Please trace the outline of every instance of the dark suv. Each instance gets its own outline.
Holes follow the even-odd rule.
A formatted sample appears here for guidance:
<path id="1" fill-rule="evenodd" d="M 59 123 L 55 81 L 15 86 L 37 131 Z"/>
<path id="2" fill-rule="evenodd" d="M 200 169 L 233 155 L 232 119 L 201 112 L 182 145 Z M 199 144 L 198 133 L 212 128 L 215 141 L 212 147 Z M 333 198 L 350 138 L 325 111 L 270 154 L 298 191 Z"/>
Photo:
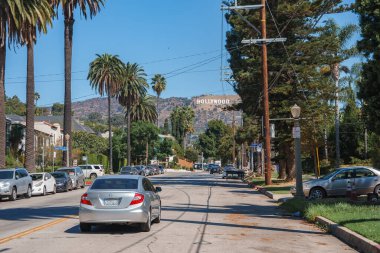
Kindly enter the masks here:
<path id="1" fill-rule="evenodd" d="M 212 174 L 216 173 L 221 174 L 222 172 L 222 168 L 218 165 L 214 164 L 210 166 L 209 164 L 209 168 L 210 174 Z"/>

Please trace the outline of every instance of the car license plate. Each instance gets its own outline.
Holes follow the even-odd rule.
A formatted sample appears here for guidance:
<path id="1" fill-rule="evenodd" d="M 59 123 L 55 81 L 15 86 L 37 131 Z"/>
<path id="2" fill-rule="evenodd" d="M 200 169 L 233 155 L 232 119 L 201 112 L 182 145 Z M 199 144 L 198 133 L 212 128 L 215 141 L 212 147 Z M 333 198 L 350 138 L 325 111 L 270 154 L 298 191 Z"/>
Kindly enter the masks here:
<path id="1" fill-rule="evenodd" d="M 105 199 L 104 201 L 104 205 L 107 206 L 118 206 L 119 204 L 119 200 L 117 199 Z"/>

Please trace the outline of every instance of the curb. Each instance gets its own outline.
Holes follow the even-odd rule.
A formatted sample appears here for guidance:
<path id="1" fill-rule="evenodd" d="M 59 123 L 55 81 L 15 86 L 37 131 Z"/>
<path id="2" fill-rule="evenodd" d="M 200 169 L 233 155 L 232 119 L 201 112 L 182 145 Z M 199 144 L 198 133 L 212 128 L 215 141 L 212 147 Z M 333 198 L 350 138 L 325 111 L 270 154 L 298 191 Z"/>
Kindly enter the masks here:
<path id="1" fill-rule="evenodd" d="M 325 218 L 320 216 L 318 216 L 315 221 L 323 226 L 327 227 L 329 232 L 347 244 L 361 252 L 370 253 L 380 253 L 380 244 L 379 244 L 364 237 L 355 232 L 351 231 L 351 230 Z"/>
<path id="2" fill-rule="evenodd" d="M 275 193 L 274 195 L 272 192 L 268 191 L 263 187 L 258 186 L 254 185 L 252 185 L 254 189 L 258 190 L 261 193 L 271 199 L 275 200 L 277 202 L 281 202 L 279 203 L 286 202 L 289 198 L 287 197 L 282 197 L 278 198 Z"/>

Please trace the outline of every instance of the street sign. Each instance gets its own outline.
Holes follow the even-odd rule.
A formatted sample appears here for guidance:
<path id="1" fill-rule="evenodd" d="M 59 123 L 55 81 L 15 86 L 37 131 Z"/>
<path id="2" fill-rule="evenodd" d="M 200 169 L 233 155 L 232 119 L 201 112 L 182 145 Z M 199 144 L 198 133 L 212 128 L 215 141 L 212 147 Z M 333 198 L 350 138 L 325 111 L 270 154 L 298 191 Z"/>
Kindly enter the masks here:
<path id="1" fill-rule="evenodd" d="M 82 159 L 83 161 L 87 161 L 87 156 L 83 156 Z"/>
<path id="2" fill-rule="evenodd" d="M 300 127 L 293 127 L 293 138 L 301 138 L 301 132 Z"/>
<path id="3" fill-rule="evenodd" d="M 53 148 L 56 150 L 65 151 L 67 151 L 67 147 L 65 146 L 57 146 Z"/>

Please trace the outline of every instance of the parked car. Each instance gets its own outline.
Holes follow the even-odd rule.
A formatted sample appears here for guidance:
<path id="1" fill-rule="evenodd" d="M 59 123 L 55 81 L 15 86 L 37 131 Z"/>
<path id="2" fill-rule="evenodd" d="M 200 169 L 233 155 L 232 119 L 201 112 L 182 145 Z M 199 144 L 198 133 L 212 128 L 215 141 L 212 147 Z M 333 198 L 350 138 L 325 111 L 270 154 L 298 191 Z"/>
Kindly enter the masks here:
<path id="1" fill-rule="evenodd" d="M 27 198 L 30 198 L 32 195 L 32 179 L 26 169 L 22 168 L 18 168 L 14 169 L 0 169 L 0 199 L 4 197 L 8 197 L 9 199 L 13 201 L 17 199 L 17 196 L 23 195 Z"/>
<path id="2" fill-rule="evenodd" d="M 149 174 L 147 175 L 158 175 L 159 173 L 159 169 L 157 165 L 147 165 L 146 168 L 149 169 Z"/>
<path id="3" fill-rule="evenodd" d="M 145 176 L 149 175 L 150 171 L 151 170 L 147 169 L 144 165 L 137 165 L 133 167 L 136 168 L 141 176 Z"/>
<path id="4" fill-rule="evenodd" d="M 78 168 L 79 166 L 82 170 L 84 174 L 85 178 L 90 178 L 93 180 L 96 178 L 104 175 L 104 172 L 103 165 L 96 165 L 89 164 L 85 165 L 79 165 Z"/>
<path id="5" fill-rule="evenodd" d="M 131 166 L 124 166 L 126 167 L 122 167 L 119 172 L 119 174 L 124 175 L 139 175 L 139 172 L 135 167 Z"/>
<path id="6" fill-rule="evenodd" d="M 121 224 L 130 223 L 135 223 L 139 224 L 140 230 L 146 232 L 150 231 L 152 221 L 158 223 L 161 221 L 161 200 L 158 194 L 162 189 L 159 187 L 154 187 L 152 183 L 145 177 L 133 175 L 119 175 L 117 176 L 106 176 L 96 179 L 86 193 L 82 195 L 80 202 L 79 215 L 80 228 L 82 232 L 89 232 L 94 225 L 102 224 L 117 223 Z"/>
<path id="7" fill-rule="evenodd" d="M 33 181 L 32 190 L 32 195 L 41 195 L 45 196 L 47 193 L 51 193 L 55 194 L 56 192 L 56 181 L 54 177 L 49 173 L 31 173 L 30 175 Z"/>
<path id="8" fill-rule="evenodd" d="M 210 166 L 209 170 L 211 175 L 212 174 L 216 173 L 220 174 L 224 171 L 222 169 L 219 165 L 215 165 L 215 164 L 211 166 Z"/>
<path id="9" fill-rule="evenodd" d="M 55 178 L 56 182 L 56 191 L 59 192 L 65 191 L 66 192 L 71 191 L 73 188 L 72 180 L 71 179 L 67 172 L 63 171 L 57 171 L 50 174 Z"/>
<path id="10" fill-rule="evenodd" d="M 159 165 L 159 168 L 160 174 L 164 174 L 165 172 L 164 167 L 161 165 Z"/>
<path id="11" fill-rule="evenodd" d="M 81 168 L 79 167 L 63 167 L 65 168 L 60 168 L 56 171 L 68 172 L 66 173 L 70 176 L 72 183 L 73 189 L 78 189 L 79 187 L 84 188 L 85 186 L 85 177 L 83 172 Z"/>
<path id="12" fill-rule="evenodd" d="M 360 167 L 341 168 L 334 171 L 321 178 L 317 179 L 310 180 L 303 183 L 303 189 L 305 196 L 310 198 L 319 199 L 324 198 L 330 196 L 345 196 L 347 191 L 347 187 L 349 184 L 354 187 L 357 195 L 366 195 L 372 193 L 380 194 L 380 171 L 371 167 L 360 166 Z M 296 192 L 295 187 L 291 187 L 291 192 L 294 196 Z"/>
<path id="13" fill-rule="evenodd" d="M 243 179 L 245 175 L 245 171 L 244 170 L 240 170 L 236 169 L 233 165 L 227 165 L 223 168 L 223 172 L 222 177 L 223 179 L 228 178 L 230 178 Z"/>

